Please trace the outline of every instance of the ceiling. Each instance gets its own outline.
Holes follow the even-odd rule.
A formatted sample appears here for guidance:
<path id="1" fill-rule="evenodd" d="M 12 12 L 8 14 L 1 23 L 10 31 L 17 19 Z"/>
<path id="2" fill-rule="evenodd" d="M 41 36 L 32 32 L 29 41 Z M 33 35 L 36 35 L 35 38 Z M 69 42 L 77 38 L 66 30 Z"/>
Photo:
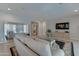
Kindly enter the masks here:
<path id="1" fill-rule="evenodd" d="M 17 20 L 17 19 L 20 20 L 24 21 L 33 20 L 38 20 L 36 19 L 41 20 L 52 20 L 57 19 L 71 15 L 78 14 L 79 14 L 79 12 L 76 12 L 75 14 L 74 10 L 79 10 L 79 4 L 75 3 L 76 4 L 72 3 L 67 4 L 69 3 L 47 3 L 49 4 L 45 3 L 34 3 L 36 4 L 32 3 L 0 3 L 0 17 L 2 17 L 2 16 L 6 18 L 8 20 L 8 17 L 10 17 L 14 18 L 11 20 L 15 20 L 13 19 Z M 8 10 L 9 7 L 11 10 Z M 10 20 L 12 18 L 9 19 Z"/>

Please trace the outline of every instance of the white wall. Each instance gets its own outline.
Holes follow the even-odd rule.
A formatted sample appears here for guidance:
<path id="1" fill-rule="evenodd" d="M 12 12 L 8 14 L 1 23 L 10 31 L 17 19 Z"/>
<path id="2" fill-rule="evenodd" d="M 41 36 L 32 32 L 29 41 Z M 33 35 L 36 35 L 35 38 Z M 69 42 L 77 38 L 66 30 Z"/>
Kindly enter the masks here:
<path id="1" fill-rule="evenodd" d="M 79 15 L 74 15 L 72 16 L 63 18 L 55 20 L 50 21 L 53 23 L 49 23 L 53 25 L 52 30 L 53 28 L 54 33 L 56 31 L 69 31 L 70 35 L 70 39 L 73 40 L 79 40 Z M 61 23 L 62 22 L 69 22 L 70 24 L 70 29 L 68 30 L 56 30 L 55 27 L 56 22 L 57 23 Z M 51 27 L 50 26 L 50 28 L 51 28 Z"/>
<path id="2" fill-rule="evenodd" d="M 51 29 L 53 33 L 54 32 L 56 31 L 55 28 L 55 24 L 59 22 L 59 23 L 62 22 L 70 22 L 70 29 L 69 30 L 70 34 L 70 38 L 74 40 L 79 40 L 79 35 L 78 37 L 79 33 L 79 15 L 76 15 L 72 16 L 59 19 L 53 19 L 49 20 L 47 19 L 48 20 L 44 19 L 40 22 L 45 22 L 46 24 L 46 29 Z M 0 23 L 1 21 L 0 26 L 0 42 L 3 38 L 2 39 L 3 35 L 3 24 L 5 22 L 21 22 L 27 24 L 29 24 L 29 34 L 31 31 L 31 21 L 37 21 L 33 19 L 34 20 L 28 20 L 27 18 L 24 22 L 23 20 L 19 18 L 14 16 L 15 15 L 7 14 L 3 14 L 1 15 L 0 13 L 0 20 L 1 18 Z M 40 27 L 41 27 L 39 30 L 39 34 L 42 35 L 40 34 L 44 34 L 42 26 L 42 23 L 40 23 Z M 38 19 L 37 18 L 37 20 L 38 20 Z M 62 30 L 61 29 L 61 31 L 62 31 Z M 2 23 L 2 22 L 3 22 L 3 23 Z"/>
<path id="3" fill-rule="evenodd" d="M 4 39 L 4 33 L 3 35 L 4 31 L 4 27 L 2 26 L 4 26 L 3 22 L 0 22 L 0 42 L 3 42 L 4 41 L 3 37 Z"/>

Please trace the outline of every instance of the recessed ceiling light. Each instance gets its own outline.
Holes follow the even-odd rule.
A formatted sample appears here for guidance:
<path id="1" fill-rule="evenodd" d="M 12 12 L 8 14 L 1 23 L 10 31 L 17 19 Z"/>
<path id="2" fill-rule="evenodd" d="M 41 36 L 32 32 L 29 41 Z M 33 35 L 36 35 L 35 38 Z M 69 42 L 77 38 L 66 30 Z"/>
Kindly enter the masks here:
<path id="1" fill-rule="evenodd" d="M 8 8 L 8 10 L 13 10 L 10 8 Z"/>
<path id="2" fill-rule="evenodd" d="M 78 12 L 78 10 L 74 10 L 74 12 Z"/>

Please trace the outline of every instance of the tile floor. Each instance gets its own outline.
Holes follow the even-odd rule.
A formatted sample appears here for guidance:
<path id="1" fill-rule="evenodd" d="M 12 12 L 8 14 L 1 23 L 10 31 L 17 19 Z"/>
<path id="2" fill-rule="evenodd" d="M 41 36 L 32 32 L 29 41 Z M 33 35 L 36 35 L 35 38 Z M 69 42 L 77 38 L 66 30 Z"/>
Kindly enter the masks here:
<path id="1" fill-rule="evenodd" d="M 10 40 L 5 43 L 0 43 L 0 56 L 11 56 L 10 47 L 14 46 L 13 41 L 14 40 Z"/>
<path id="2" fill-rule="evenodd" d="M 0 56 L 11 56 L 10 50 L 9 47 L 7 43 L 0 43 Z"/>

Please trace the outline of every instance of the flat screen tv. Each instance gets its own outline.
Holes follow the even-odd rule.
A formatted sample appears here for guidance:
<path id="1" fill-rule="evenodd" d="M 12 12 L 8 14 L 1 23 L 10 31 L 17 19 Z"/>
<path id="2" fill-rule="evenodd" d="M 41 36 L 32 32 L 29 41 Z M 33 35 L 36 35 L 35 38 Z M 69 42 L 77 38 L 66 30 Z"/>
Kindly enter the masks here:
<path id="1" fill-rule="evenodd" d="M 69 22 L 64 22 L 62 23 L 56 23 L 56 29 L 69 29 Z"/>

